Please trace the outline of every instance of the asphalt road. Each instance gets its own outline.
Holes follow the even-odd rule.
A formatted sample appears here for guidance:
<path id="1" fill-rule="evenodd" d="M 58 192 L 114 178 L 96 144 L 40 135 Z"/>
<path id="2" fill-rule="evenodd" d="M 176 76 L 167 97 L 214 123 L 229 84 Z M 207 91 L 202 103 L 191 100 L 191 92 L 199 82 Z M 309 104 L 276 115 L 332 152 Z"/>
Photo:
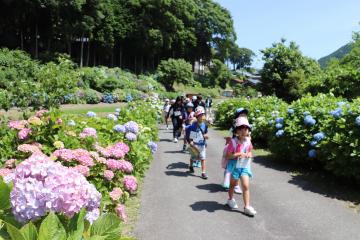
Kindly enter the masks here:
<path id="1" fill-rule="evenodd" d="M 360 240 L 360 215 L 347 206 L 345 202 L 327 197 L 320 192 L 312 191 L 311 183 L 294 180 L 291 174 L 266 162 L 262 159 L 255 159 L 252 168 L 254 177 L 250 184 L 251 194 L 251 203 L 258 213 L 254 218 L 242 214 L 242 195 L 235 195 L 240 209 L 232 211 L 226 206 L 227 194 L 220 185 L 222 181 L 223 171 L 220 166 L 220 160 L 225 140 L 216 132 L 210 129 L 210 138 L 207 153 L 208 170 L 209 180 L 204 180 L 199 177 L 200 173 L 198 168 L 193 176 L 187 172 L 189 155 L 181 152 L 182 145 L 181 141 L 177 144 L 171 142 L 171 130 L 162 129 L 160 131 L 160 140 L 155 158 L 145 178 L 141 201 L 140 217 L 135 229 L 135 236 L 141 240 L 166 240 L 183 240 L 202 239 L 206 240 L 233 239 L 267 239 L 302 239 L 311 240 L 319 239 Z"/>

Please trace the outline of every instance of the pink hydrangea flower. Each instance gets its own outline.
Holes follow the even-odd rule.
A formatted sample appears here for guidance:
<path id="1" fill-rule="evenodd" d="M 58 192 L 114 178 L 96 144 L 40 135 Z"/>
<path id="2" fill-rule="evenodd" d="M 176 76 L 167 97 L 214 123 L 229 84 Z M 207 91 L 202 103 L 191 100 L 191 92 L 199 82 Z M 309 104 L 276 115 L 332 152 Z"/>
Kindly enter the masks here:
<path id="1" fill-rule="evenodd" d="M 127 220 L 127 218 L 125 210 L 125 206 L 121 204 L 118 204 L 115 210 L 119 218 L 123 220 L 125 223 Z"/>
<path id="2" fill-rule="evenodd" d="M 121 160 L 109 159 L 106 164 L 108 168 L 114 171 L 116 170 L 120 170 L 126 173 L 131 173 L 133 170 L 133 165 L 129 162 L 125 160 Z"/>
<path id="3" fill-rule="evenodd" d="M 104 173 L 105 180 L 106 178 L 109 182 L 110 181 L 113 179 L 114 175 L 114 173 L 110 170 L 105 170 Z"/>
<path id="4" fill-rule="evenodd" d="M 81 174 L 86 177 L 88 177 L 90 175 L 90 171 L 89 167 L 81 165 L 77 165 L 77 166 L 71 168 L 75 171 Z"/>
<path id="5" fill-rule="evenodd" d="M 90 152 L 84 149 L 77 149 L 72 151 L 75 159 L 82 165 L 87 166 L 89 167 L 94 166 L 94 162 L 90 153 Z"/>
<path id="6" fill-rule="evenodd" d="M 125 189 L 131 193 L 132 193 L 136 192 L 137 188 L 137 181 L 135 177 L 133 176 L 125 176 L 123 180 L 124 185 Z"/>
<path id="7" fill-rule="evenodd" d="M 47 110 L 40 110 L 36 112 L 35 116 L 39 118 L 42 118 L 45 113 L 47 113 Z"/>
<path id="8" fill-rule="evenodd" d="M 119 142 L 115 144 L 114 147 L 117 148 L 121 149 L 126 155 L 129 151 L 129 146 L 126 144 L 122 142 Z"/>
<path id="9" fill-rule="evenodd" d="M 56 121 L 56 124 L 61 125 L 63 122 L 64 121 L 60 118 L 59 117 Z"/>
<path id="10" fill-rule="evenodd" d="M 2 168 L 1 170 L 0 168 L 0 176 L 5 177 L 11 174 L 12 174 L 13 171 L 10 169 L 6 168 Z"/>
<path id="11" fill-rule="evenodd" d="M 85 128 L 82 133 L 79 134 L 80 138 L 92 137 L 96 138 L 97 136 L 97 134 L 96 129 L 92 128 Z"/>
<path id="12" fill-rule="evenodd" d="M 5 166 L 8 168 L 12 168 L 15 167 L 16 159 L 10 159 L 5 162 Z"/>
<path id="13" fill-rule="evenodd" d="M 124 192 L 120 189 L 122 188 L 114 188 L 109 194 L 110 198 L 114 201 L 116 201 L 120 199 L 123 193 Z"/>
<path id="14" fill-rule="evenodd" d="M 31 129 L 27 128 L 25 128 L 21 129 L 18 133 L 18 137 L 20 140 L 24 140 L 28 138 L 29 134 L 31 133 Z"/>
<path id="15" fill-rule="evenodd" d="M 52 155 L 53 156 L 59 159 L 64 161 L 69 162 L 75 159 L 76 158 L 72 150 L 68 149 L 59 149 L 55 151 L 54 151 Z"/>
<path id="16" fill-rule="evenodd" d="M 100 207 L 101 195 L 92 184 L 88 183 L 85 177 L 72 169 L 63 166 L 59 163 L 53 161 L 41 152 L 35 152 L 31 157 L 19 164 L 15 171 L 14 181 L 13 179 L 14 186 L 11 192 L 11 202 L 12 212 L 17 220 L 23 223 L 32 220 L 38 219 L 45 215 L 50 211 L 63 214 L 68 217 L 71 217 L 85 207 L 89 212 Z"/>
<path id="17" fill-rule="evenodd" d="M 11 121 L 8 123 L 8 127 L 12 129 L 15 129 L 20 130 L 24 128 L 28 125 L 28 122 L 25 120 L 20 120 L 18 121 Z"/>
<path id="18" fill-rule="evenodd" d="M 18 146 L 17 149 L 18 151 L 26 153 L 32 153 L 40 151 L 39 147 L 36 146 L 31 144 L 22 144 Z"/>

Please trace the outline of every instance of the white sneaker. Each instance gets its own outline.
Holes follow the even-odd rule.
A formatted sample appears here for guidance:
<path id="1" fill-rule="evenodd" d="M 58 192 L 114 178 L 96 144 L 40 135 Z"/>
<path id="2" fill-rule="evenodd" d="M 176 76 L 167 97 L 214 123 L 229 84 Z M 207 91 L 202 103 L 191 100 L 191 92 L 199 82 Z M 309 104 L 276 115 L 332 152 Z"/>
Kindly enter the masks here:
<path id="1" fill-rule="evenodd" d="M 176 138 L 174 138 L 174 143 L 177 143 L 178 141 L 178 139 Z"/>
<path id="2" fill-rule="evenodd" d="M 169 130 L 169 127 L 166 127 L 166 130 Z"/>
<path id="3" fill-rule="evenodd" d="M 249 206 L 249 207 L 244 208 L 244 213 L 248 215 L 253 216 L 257 214 L 257 213 L 253 207 Z"/>
<path id="4" fill-rule="evenodd" d="M 232 209 L 238 209 L 238 206 L 235 200 L 236 199 L 232 199 L 227 201 L 227 205 Z"/>
<path id="5" fill-rule="evenodd" d="M 235 193 L 240 194 L 242 194 L 242 190 L 238 184 L 237 187 L 236 185 L 234 189 Z"/>

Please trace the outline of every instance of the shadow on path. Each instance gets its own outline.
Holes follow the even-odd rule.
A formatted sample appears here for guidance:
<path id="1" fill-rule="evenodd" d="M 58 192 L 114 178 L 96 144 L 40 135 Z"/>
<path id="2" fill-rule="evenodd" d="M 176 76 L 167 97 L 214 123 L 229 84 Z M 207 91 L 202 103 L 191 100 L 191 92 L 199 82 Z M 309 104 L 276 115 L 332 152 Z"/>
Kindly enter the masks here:
<path id="1" fill-rule="evenodd" d="M 189 206 L 191 207 L 193 211 L 206 211 L 210 213 L 212 213 L 219 210 L 224 211 L 236 213 L 241 214 L 247 217 L 252 218 L 254 217 L 252 216 L 246 215 L 246 214 L 238 209 L 233 210 L 229 208 L 227 204 L 221 204 L 215 201 L 199 201 Z"/>
<path id="2" fill-rule="evenodd" d="M 181 150 L 176 150 L 172 151 L 164 151 L 164 153 L 182 153 L 186 154 Z"/>
<path id="3" fill-rule="evenodd" d="M 187 164 L 183 162 L 179 162 L 175 163 L 172 163 L 167 166 L 166 169 L 188 169 L 188 164 Z"/>
<path id="4" fill-rule="evenodd" d="M 209 191 L 209 193 L 226 192 L 227 192 L 220 184 L 210 183 L 208 184 L 200 185 L 196 186 L 198 189 L 205 190 Z"/>

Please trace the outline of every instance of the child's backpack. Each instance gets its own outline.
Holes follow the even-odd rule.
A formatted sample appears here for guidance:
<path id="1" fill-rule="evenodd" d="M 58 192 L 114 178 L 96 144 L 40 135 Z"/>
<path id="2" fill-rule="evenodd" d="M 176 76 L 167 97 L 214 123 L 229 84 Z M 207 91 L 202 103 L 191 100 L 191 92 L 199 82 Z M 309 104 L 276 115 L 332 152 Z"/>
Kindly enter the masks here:
<path id="1" fill-rule="evenodd" d="M 222 168 L 226 169 L 227 164 L 229 159 L 228 160 L 226 156 L 227 154 L 227 149 L 230 143 L 231 144 L 235 147 L 236 150 L 237 145 L 236 141 L 232 138 L 228 137 L 226 139 L 226 144 L 223 150 L 222 158 L 221 160 L 221 164 Z"/>

